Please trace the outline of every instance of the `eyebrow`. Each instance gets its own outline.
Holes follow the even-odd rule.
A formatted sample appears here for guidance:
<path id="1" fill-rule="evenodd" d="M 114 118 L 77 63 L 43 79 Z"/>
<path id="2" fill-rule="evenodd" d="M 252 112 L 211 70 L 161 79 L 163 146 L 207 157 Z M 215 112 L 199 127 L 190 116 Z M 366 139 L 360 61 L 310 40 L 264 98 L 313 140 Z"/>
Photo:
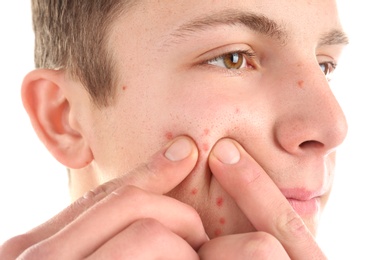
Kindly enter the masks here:
<path id="1" fill-rule="evenodd" d="M 319 42 L 319 46 L 330 45 L 336 45 L 340 44 L 347 45 L 349 42 L 349 40 L 347 36 L 343 31 L 336 29 L 325 34 L 321 37 Z"/>
<path id="2" fill-rule="evenodd" d="M 230 9 L 232 10 L 225 10 L 214 14 L 201 17 L 195 19 L 178 27 L 171 35 L 175 38 L 184 38 L 197 32 L 212 28 L 216 26 L 227 25 L 237 26 L 238 25 L 244 26 L 253 31 L 277 40 L 282 44 L 285 44 L 288 37 L 288 33 L 284 26 L 269 18 L 264 15 L 243 11 Z M 342 30 L 335 29 L 327 33 L 323 34 L 319 41 L 318 46 L 344 44 L 344 45 L 348 44 L 348 38 Z"/>
<path id="3" fill-rule="evenodd" d="M 235 10 L 224 10 L 224 11 L 201 17 L 184 24 L 174 31 L 171 35 L 175 37 L 182 38 L 198 31 L 206 30 L 216 26 L 225 25 L 242 25 L 256 32 L 276 39 L 282 42 L 287 38 L 287 33 L 285 29 L 279 24 L 263 15 L 254 14 L 254 13 Z"/>

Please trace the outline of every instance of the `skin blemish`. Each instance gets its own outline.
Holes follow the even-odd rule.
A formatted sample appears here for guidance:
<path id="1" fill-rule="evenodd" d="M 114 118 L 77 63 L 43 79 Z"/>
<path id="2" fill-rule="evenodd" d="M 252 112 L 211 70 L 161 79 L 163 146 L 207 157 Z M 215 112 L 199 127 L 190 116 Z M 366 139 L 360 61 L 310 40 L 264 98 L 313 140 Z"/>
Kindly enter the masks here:
<path id="1" fill-rule="evenodd" d="M 223 217 L 222 216 L 219 220 L 219 222 L 222 226 L 223 225 L 226 223 L 226 219 Z"/>
<path id="2" fill-rule="evenodd" d="M 216 200 L 216 204 L 218 207 L 222 207 L 223 205 L 224 200 L 223 199 L 222 197 L 218 197 Z"/>
<path id="3" fill-rule="evenodd" d="M 299 88 L 303 88 L 304 86 L 304 81 L 303 80 L 299 80 L 297 83 Z"/>
<path id="4" fill-rule="evenodd" d="M 191 194 L 194 195 L 196 195 L 198 193 L 198 189 L 196 188 L 195 188 L 191 190 Z"/>
<path id="5" fill-rule="evenodd" d="M 165 138 L 168 140 L 172 140 L 173 138 L 173 133 L 172 132 L 168 132 L 165 134 Z"/>
<path id="6" fill-rule="evenodd" d="M 205 136 L 208 136 L 210 134 L 210 130 L 206 128 L 205 130 L 204 128 L 204 132 L 203 132 Z"/>
<path id="7" fill-rule="evenodd" d="M 215 238 L 216 237 L 217 237 L 221 235 L 222 234 L 222 230 L 218 228 L 214 231 Z"/>
<path id="8" fill-rule="evenodd" d="M 208 144 L 207 143 L 203 143 L 202 147 L 203 149 L 203 151 L 207 152 L 210 148 Z"/>
<path id="9" fill-rule="evenodd" d="M 235 111 L 236 114 L 239 114 L 240 113 L 240 109 L 238 108 L 236 108 Z"/>
<path id="10" fill-rule="evenodd" d="M 124 90 L 124 92 L 127 88 L 127 86 L 122 86 L 122 90 Z"/>

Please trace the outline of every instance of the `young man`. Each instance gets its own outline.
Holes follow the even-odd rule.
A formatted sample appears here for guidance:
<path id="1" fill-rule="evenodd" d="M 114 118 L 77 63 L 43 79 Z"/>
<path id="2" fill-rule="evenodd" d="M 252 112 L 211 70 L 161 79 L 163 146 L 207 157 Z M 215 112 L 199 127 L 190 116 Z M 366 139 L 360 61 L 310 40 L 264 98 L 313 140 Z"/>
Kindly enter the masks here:
<path id="1" fill-rule="evenodd" d="M 69 168 L 70 190 L 74 203 L 51 220 L 23 235 L 11 239 L 2 246 L 0 253 L 2 259 L 24 258 L 75 259 L 83 258 L 144 259 L 164 258 L 191 259 L 247 259 L 324 259 L 324 255 L 314 239 L 320 215 L 331 190 L 336 148 L 345 138 L 347 126 L 343 113 L 328 86 L 328 82 L 347 39 L 340 26 L 335 1 L 248 0 L 244 1 L 113 1 L 45 1 L 33 0 L 33 10 L 36 39 L 36 69 L 27 75 L 22 86 L 23 101 L 37 134 L 56 159 Z"/>

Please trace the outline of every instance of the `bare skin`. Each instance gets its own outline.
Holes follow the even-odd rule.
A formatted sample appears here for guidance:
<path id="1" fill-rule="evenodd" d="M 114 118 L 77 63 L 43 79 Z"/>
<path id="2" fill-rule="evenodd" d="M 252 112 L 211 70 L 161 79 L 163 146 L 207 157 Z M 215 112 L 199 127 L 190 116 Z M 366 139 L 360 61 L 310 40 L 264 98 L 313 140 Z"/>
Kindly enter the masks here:
<path id="1" fill-rule="evenodd" d="M 264 171 L 245 151 L 238 143 L 228 139 L 221 140 L 216 146 L 210 157 L 209 163 L 217 179 L 221 180 L 221 184 L 234 199 L 256 228 L 262 231 L 223 236 L 209 241 L 199 216 L 194 209 L 183 203 L 163 195 L 182 181 L 195 165 L 198 155 L 195 143 L 187 137 L 182 137 L 177 139 L 182 147 L 176 148 L 175 156 L 165 157 L 167 148 L 163 149 L 152 157 L 149 163 L 140 167 L 127 175 L 109 182 L 88 193 L 52 219 L 26 234 L 9 240 L 1 247 L 0 256 L 4 259 L 14 259 L 18 256 L 22 259 L 80 259 L 89 258 L 93 259 L 110 258 L 153 259 L 161 257 L 172 259 L 214 259 L 222 254 L 228 259 L 244 258 L 249 259 L 324 259 L 325 257 L 302 220 L 295 212 L 276 186 Z M 235 163 L 225 163 L 219 147 L 228 141 L 238 148 L 240 159 Z M 246 169 L 255 170 L 249 178 L 242 170 L 244 164 Z M 255 196 L 260 188 L 267 196 L 259 197 Z"/>
<path id="2" fill-rule="evenodd" d="M 145 1 L 116 19 L 110 31 L 108 46 L 117 62 L 118 84 L 113 104 L 97 109 L 79 81 L 67 77 L 66 70 L 35 70 L 26 76 L 22 89 L 23 102 L 38 135 L 56 159 L 71 169 L 71 192 L 75 202 L 56 217 L 24 235 L 11 239 L 1 247 L 0 258 L 38 259 L 44 256 L 57 259 L 106 258 L 124 258 L 139 259 L 164 257 L 182 259 L 213 259 L 223 254 L 225 259 L 325 259 L 314 238 L 321 213 L 326 204 L 332 186 L 336 149 L 343 141 L 347 132 L 345 117 L 329 87 L 329 77 L 346 41 L 339 21 L 334 1 L 278 1 L 264 0 L 226 1 L 164 1 Z M 170 151 L 168 144 L 176 143 Z"/>

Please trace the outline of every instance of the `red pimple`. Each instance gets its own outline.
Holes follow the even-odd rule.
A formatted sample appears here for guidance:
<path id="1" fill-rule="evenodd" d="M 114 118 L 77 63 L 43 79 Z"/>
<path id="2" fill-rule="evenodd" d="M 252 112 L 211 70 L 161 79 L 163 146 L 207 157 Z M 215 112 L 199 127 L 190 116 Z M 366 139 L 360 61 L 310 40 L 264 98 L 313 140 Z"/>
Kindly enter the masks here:
<path id="1" fill-rule="evenodd" d="M 222 216 L 219 220 L 219 222 L 222 226 L 223 225 L 226 223 L 226 219 L 223 217 Z"/>
<path id="2" fill-rule="evenodd" d="M 205 152 L 207 152 L 209 149 L 209 145 L 207 143 L 203 143 L 202 147 Z"/>
<path id="3" fill-rule="evenodd" d="M 300 80 L 297 82 L 299 87 L 302 88 L 303 88 L 304 84 L 304 81 L 302 80 Z"/>
<path id="4" fill-rule="evenodd" d="M 222 234 L 222 230 L 218 228 L 217 228 L 214 233 L 216 237 L 220 236 Z"/>
<path id="5" fill-rule="evenodd" d="M 171 132 L 167 132 L 165 135 L 166 139 L 168 140 L 172 140 L 173 138 L 173 133 Z"/>
<path id="6" fill-rule="evenodd" d="M 191 194 L 194 195 L 196 195 L 198 193 L 198 189 L 196 188 L 195 188 L 191 190 Z"/>
<path id="7" fill-rule="evenodd" d="M 206 128 L 205 130 L 204 128 L 204 135 L 207 136 L 209 135 L 210 131 L 210 130 Z"/>
<path id="8" fill-rule="evenodd" d="M 236 108 L 235 111 L 236 114 L 239 114 L 240 113 L 240 109 L 238 108 Z"/>
<path id="9" fill-rule="evenodd" d="M 126 90 L 127 88 L 127 86 L 122 86 L 122 90 Z"/>
<path id="10" fill-rule="evenodd" d="M 218 197 L 216 201 L 216 203 L 218 207 L 222 207 L 224 201 L 222 197 Z"/>

